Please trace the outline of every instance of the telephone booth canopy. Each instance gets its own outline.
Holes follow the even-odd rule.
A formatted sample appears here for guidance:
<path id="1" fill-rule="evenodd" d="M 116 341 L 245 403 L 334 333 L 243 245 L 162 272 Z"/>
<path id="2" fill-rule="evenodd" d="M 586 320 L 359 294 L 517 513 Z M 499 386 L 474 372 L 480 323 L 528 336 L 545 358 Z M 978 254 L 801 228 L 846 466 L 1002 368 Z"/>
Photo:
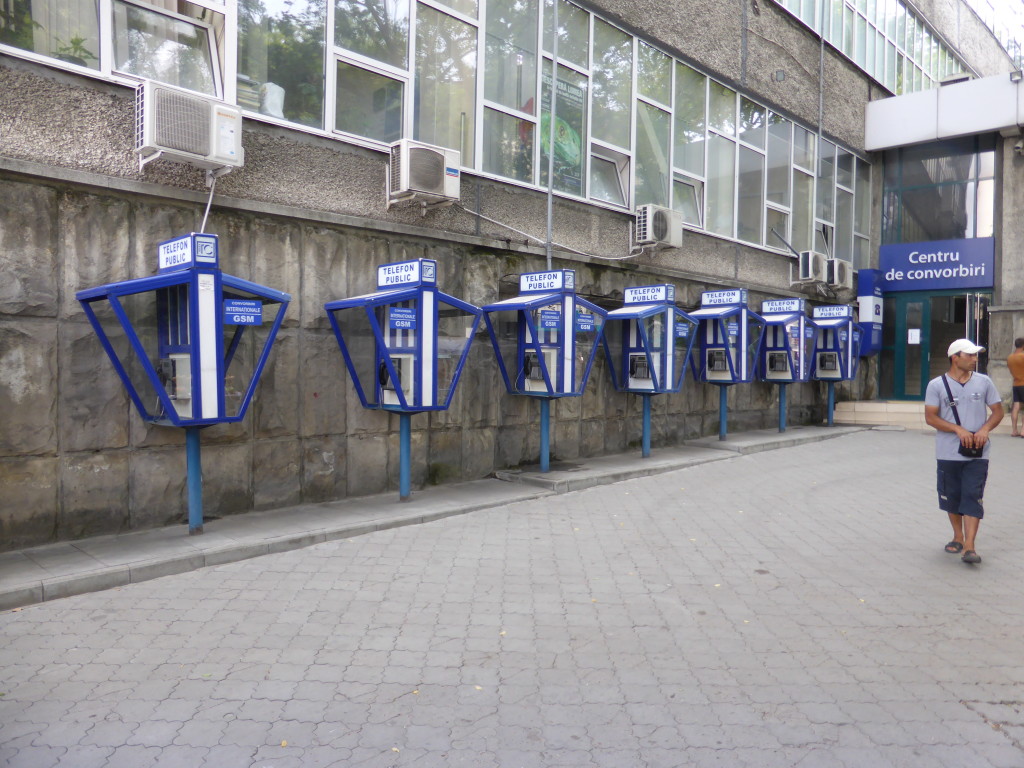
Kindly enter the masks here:
<path id="1" fill-rule="evenodd" d="M 624 294 L 624 307 L 607 312 L 603 341 L 614 385 L 617 390 L 645 394 L 677 392 L 682 388 L 687 364 L 695 338 L 696 321 L 675 305 L 675 286 L 667 284 L 626 288 Z"/>
<path id="2" fill-rule="evenodd" d="M 520 296 L 483 306 L 485 323 L 496 355 L 501 373 L 509 393 L 546 398 L 581 395 L 587 382 L 602 333 L 606 311 L 575 294 L 575 270 L 547 271 L 520 275 Z"/>
<path id="3" fill-rule="evenodd" d="M 437 290 L 437 263 L 429 258 L 378 266 L 376 293 L 328 302 L 325 307 L 348 369 L 363 407 L 410 413 L 448 409 L 469 353 L 472 339 L 480 320 L 481 309 Z"/>
<path id="4" fill-rule="evenodd" d="M 194 233 L 158 244 L 158 275 L 109 284 L 80 291 L 75 294 L 142 418 L 151 423 L 187 427 L 239 421 L 244 417 L 290 301 L 290 295 L 220 272 L 217 235 Z"/>
<path id="5" fill-rule="evenodd" d="M 814 307 L 812 312 L 813 320 L 817 329 L 815 341 L 813 366 L 811 377 L 817 380 L 833 381 L 850 380 L 856 378 L 859 362 L 862 330 L 859 324 L 854 321 L 854 312 L 852 307 L 847 305 L 826 305 Z"/>
<path id="6" fill-rule="evenodd" d="M 691 357 L 691 364 L 695 380 L 715 384 L 726 385 L 751 382 L 754 374 L 756 356 L 764 323 L 763 318 L 747 307 L 747 289 L 703 292 L 700 309 L 690 312 L 690 317 L 698 321 L 699 354 Z"/>
<path id="7" fill-rule="evenodd" d="M 805 311 L 805 300 L 801 298 L 766 300 L 762 304 L 762 316 L 765 324 L 757 360 L 756 376 L 758 380 L 777 383 L 805 382 L 809 379 L 812 365 L 811 360 L 815 337 L 814 325 L 807 317 Z"/>

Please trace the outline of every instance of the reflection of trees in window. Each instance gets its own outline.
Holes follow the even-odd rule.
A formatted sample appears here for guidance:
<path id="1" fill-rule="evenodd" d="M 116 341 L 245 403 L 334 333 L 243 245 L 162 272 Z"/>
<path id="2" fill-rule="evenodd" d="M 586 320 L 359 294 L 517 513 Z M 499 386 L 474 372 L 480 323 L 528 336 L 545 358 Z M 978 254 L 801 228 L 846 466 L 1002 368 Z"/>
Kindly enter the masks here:
<path id="1" fill-rule="evenodd" d="M 379 61 L 401 68 L 406 68 L 409 28 L 409 0 L 335 0 L 335 45 Z"/>
<path id="2" fill-rule="evenodd" d="M 595 19 L 594 37 L 595 41 L 592 81 L 592 128 L 594 137 L 621 147 L 629 147 L 632 68 L 632 41 L 629 36 L 599 19 Z"/>
<path id="3" fill-rule="evenodd" d="M 537 71 L 537 0 L 491 0 L 487 6 L 487 20 L 485 62 L 485 95 L 488 100 L 535 115 L 534 101 Z"/>
<path id="4" fill-rule="evenodd" d="M 136 6 L 122 3 L 114 3 L 114 69 L 144 78 L 174 85 L 211 95 L 217 95 L 212 66 L 210 38 L 207 29 Z"/>
<path id="5" fill-rule="evenodd" d="M 426 6 L 419 6 L 417 21 L 415 117 L 415 138 L 429 143 L 460 150 L 463 165 L 472 167 L 475 105 L 476 55 L 477 29 Z"/>
<path id="6" fill-rule="evenodd" d="M 238 104 L 244 108 L 314 127 L 323 126 L 324 66 L 326 0 L 305 0 L 300 9 L 299 0 L 238 0 Z"/>
<path id="7" fill-rule="evenodd" d="M 676 63 L 675 109 L 674 113 L 675 131 L 675 162 L 676 166 L 701 177 L 704 173 L 704 149 L 706 118 L 706 77 L 684 65 Z"/>
<path id="8" fill-rule="evenodd" d="M 30 51 L 71 63 L 97 69 L 99 64 L 98 55 L 99 50 L 97 12 L 97 0 L 0 0 L 0 42 L 23 50 Z"/>

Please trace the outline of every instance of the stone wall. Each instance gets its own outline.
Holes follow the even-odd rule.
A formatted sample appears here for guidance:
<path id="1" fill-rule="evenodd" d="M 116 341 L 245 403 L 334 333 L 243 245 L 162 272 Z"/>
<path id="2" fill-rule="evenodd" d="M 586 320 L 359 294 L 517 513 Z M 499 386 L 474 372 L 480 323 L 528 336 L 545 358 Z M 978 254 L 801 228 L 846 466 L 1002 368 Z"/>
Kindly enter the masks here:
<path id="1" fill-rule="evenodd" d="M 139 418 L 74 295 L 83 288 L 153 274 L 157 242 L 199 228 L 202 206 L 6 174 L 0 177 L 0 242 L 5 278 L 0 285 L 0 471 L 0 547 L 10 549 L 51 541 L 183 522 L 186 514 L 184 431 L 145 423 Z M 220 235 L 223 271 L 293 294 L 291 306 L 249 412 L 242 422 L 203 429 L 204 505 L 208 517 L 377 493 L 398 487 L 398 418 L 360 407 L 322 306 L 326 301 L 372 291 L 377 264 L 421 257 L 437 259 L 441 290 L 479 305 L 498 299 L 500 284 L 513 285 L 516 274 L 545 267 L 539 255 L 215 207 L 206 230 Z M 538 406 L 532 399 L 505 394 L 490 345 L 480 333 L 450 412 L 413 416 L 413 485 L 484 478 L 498 469 L 536 461 L 539 455 Z M 552 410 L 552 458 L 572 461 L 636 448 L 640 443 L 641 398 L 614 392 L 601 354 L 583 397 L 558 400 Z M 656 448 L 717 431 L 718 388 L 688 381 L 682 393 L 657 397 L 653 402 L 652 443 Z M 580 294 L 618 306 L 624 286 L 666 281 L 665 276 L 632 267 L 557 261 L 555 265 L 576 268 Z M 730 431 L 776 425 L 776 387 L 753 384 L 729 388 Z M 790 386 L 790 423 L 821 422 L 824 385 Z M 681 302 L 693 307 L 709 284 L 676 279 Z M 751 294 L 755 307 L 766 294 Z"/>

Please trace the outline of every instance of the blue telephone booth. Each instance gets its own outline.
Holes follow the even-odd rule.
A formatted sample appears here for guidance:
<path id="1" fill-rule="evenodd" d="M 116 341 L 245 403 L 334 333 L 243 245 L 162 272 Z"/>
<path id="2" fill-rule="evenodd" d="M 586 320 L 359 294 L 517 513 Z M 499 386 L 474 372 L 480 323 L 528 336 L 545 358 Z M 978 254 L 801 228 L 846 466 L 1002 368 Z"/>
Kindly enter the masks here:
<path id="1" fill-rule="evenodd" d="M 152 423 L 185 428 L 188 460 L 189 533 L 202 533 L 201 483 L 199 429 L 216 424 L 240 421 L 245 415 L 290 301 L 290 295 L 220 272 L 217 235 L 194 233 L 158 244 L 158 275 L 119 282 L 79 291 L 76 295 L 142 419 Z"/>
<path id="2" fill-rule="evenodd" d="M 861 326 L 855 321 L 853 307 L 846 305 L 824 305 L 813 308 L 812 315 L 817 330 L 816 334 L 811 378 L 828 383 L 827 424 L 834 425 L 835 381 L 852 380 L 857 376 L 863 334 Z"/>
<path id="3" fill-rule="evenodd" d="M 792 298 L 763 301 L 761 313 L 765 324 L 756 364 L 756 377 L 761 381 L 777 384 L 779 391 L 779 431 L 783 433 L 786 429 L 786 384 L 804 382 L 810 378 L 815 333 L 813 323 L 807 318 L 804 298 Z"/>
<path id="4" fill-rule="evenodd" d="M 364 408 L 394 411 L 400 414 L 400 498 L 404 501 L 410 497 L 410 415 L 418 412 L 448 410 L 482 314 L 480 308 L 437 290 L 437 263 L 429 258 L 378 266 L 376 293 L 328 302 L 325 307 L 358 396 Z"/>
<path id="5" fill-rule="evenodd" d="M 675 304 L 675 286 L 666 284 L 627 288 L 624 293 L 624 307 L 608 312 L 603 339 L 613 384 L 617 390 L 641 395 L 643 399 L 642 455 L 646 458 L 650 453 L 650 395 L 681 391 L 695 336 L 696 322 Z"/>
<path id="6" fill-rule="evenodd" d="M 548 471 L 549 400 L 553 398 L 582 395 L 590 373 L 603 330 L 605 310 L 575 294 L 575 270 L 544 271 L 520 275 L 520 296 L 483 306 L 485 323 L 507 391 L 512 394 L 536 397 L 541 400 L 541 471 Z"/>
<path id="7" fill-rule="evenodd" d="M 703 292 L 700 308 L 689 313 L 698 323 L 697 338 L 699 342 L 699 353 L 690 357 L 695 380 L 720 385 L 719 408 L 719 437 L 726 440 L 727 408 L 727 387 L 734 384 L 751 382 L 754 376 L 756 356 L 764 324 L 762 317 L 748 308 L 746 288 Z"/>

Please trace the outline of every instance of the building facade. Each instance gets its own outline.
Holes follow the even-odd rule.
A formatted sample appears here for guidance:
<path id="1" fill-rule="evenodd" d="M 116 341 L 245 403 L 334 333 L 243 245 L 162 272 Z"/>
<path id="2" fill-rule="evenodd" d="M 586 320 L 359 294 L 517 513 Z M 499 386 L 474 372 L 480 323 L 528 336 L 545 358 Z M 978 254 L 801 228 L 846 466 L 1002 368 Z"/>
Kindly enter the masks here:
<path id="1" fill-rule="evenodd" d="M 0 547 L 9 549 L 54 540 L 167 524 L 183 519 L 185 484 L 183 434 L 139 420 L 74 296 L 82 288 L 153 274 L 157 243 L 202 228 L 219 236 L 223 271 L 291 293 L 293 302 L 247 420 L 204 430 L 205 507 L 212 516 L 369 494 L 396 487 L 399 450 L 396 417 L 359 407 L 323 308 L 325 302 L 372 291 L 378 264 L 425 257 L 438 261 L 442 290 L 480 306 L 515 294 L 519 273 L 553 267 L 576 269 L 578 293 L 605 308 L 620 307 L 625 287 L 672 282 L 681 305 L 695 308 L 704 290 L 745 287 L 755 310 L 763 299 L 801 296 L 811 303 L 852 303 L 856 287 L 795 282 L 796 252 L 817 251 L 862 271 L 879 269 L 883 246 L 922 241 L 986 239 L 992 243 L 991 285 L 968 289 L 954 283 L 924 294 L 917 345 L 913 343 L 914 302 L 894 291 L 884 297 L 882 352 L 863 361 L 858 379 L 840 387 L 843 398 L 914 397 L 913 355 L 975 319 L 974 333 L 989 342 L 994 373 L 1020 330 L 1024 269 L 1012 255 L 1024 234 L 1014 220 L 1015 135 L 993 128 L 933 149 L 923 139 L 871 150 L 866 137 L 866 106 L 875 101 L 934 92 L 951 78 L 1009 76 L 1015 63 L 977 3 L 906 3 L 901 0 L 686 0 L 680 3 L 538 0 L 0 0 L 0 459 Z M 413 466 L 416 485 L 482 478 L 501 468 L 537 461 L 539 441 L 534 402 L 505 394 L 485 333 L 477 341 L 451 410 L 413 418 Z M 216 180 L 207 216 L 209 178 L 202 169 L 158 159 L 140 168 L 136 147 L 135 88 L 142 79 L 161 82 L 242 108 L 243 166 Z M 583 397 L 560 399 L 553 410 L 552 455 L 564 461 L 629 450 L 640 441 L 640 398 L 614 391 L 600 358 Z M 388 147 L 403 138 L 459 151 L 461 182 L 457 203 L 443 208 L 387 204 Z M 655 398 L 653 445 L 670 445 L 718 429 L 718 390 L 690 381 L 681 393 Z M 731 430 L 775 425 L 776 386 L 756 383 L 728 388 Z M 653 249 L 634 246 L 635 209 L 651 204 L 676 211 L 683 222 L 682 246 Z M 816 424 L 824 415 L 824 387 L 812 382 L 790 388 L 791 421 Z M 936 216 L 929 195 L 952 202 L 959 218 Z"/>

